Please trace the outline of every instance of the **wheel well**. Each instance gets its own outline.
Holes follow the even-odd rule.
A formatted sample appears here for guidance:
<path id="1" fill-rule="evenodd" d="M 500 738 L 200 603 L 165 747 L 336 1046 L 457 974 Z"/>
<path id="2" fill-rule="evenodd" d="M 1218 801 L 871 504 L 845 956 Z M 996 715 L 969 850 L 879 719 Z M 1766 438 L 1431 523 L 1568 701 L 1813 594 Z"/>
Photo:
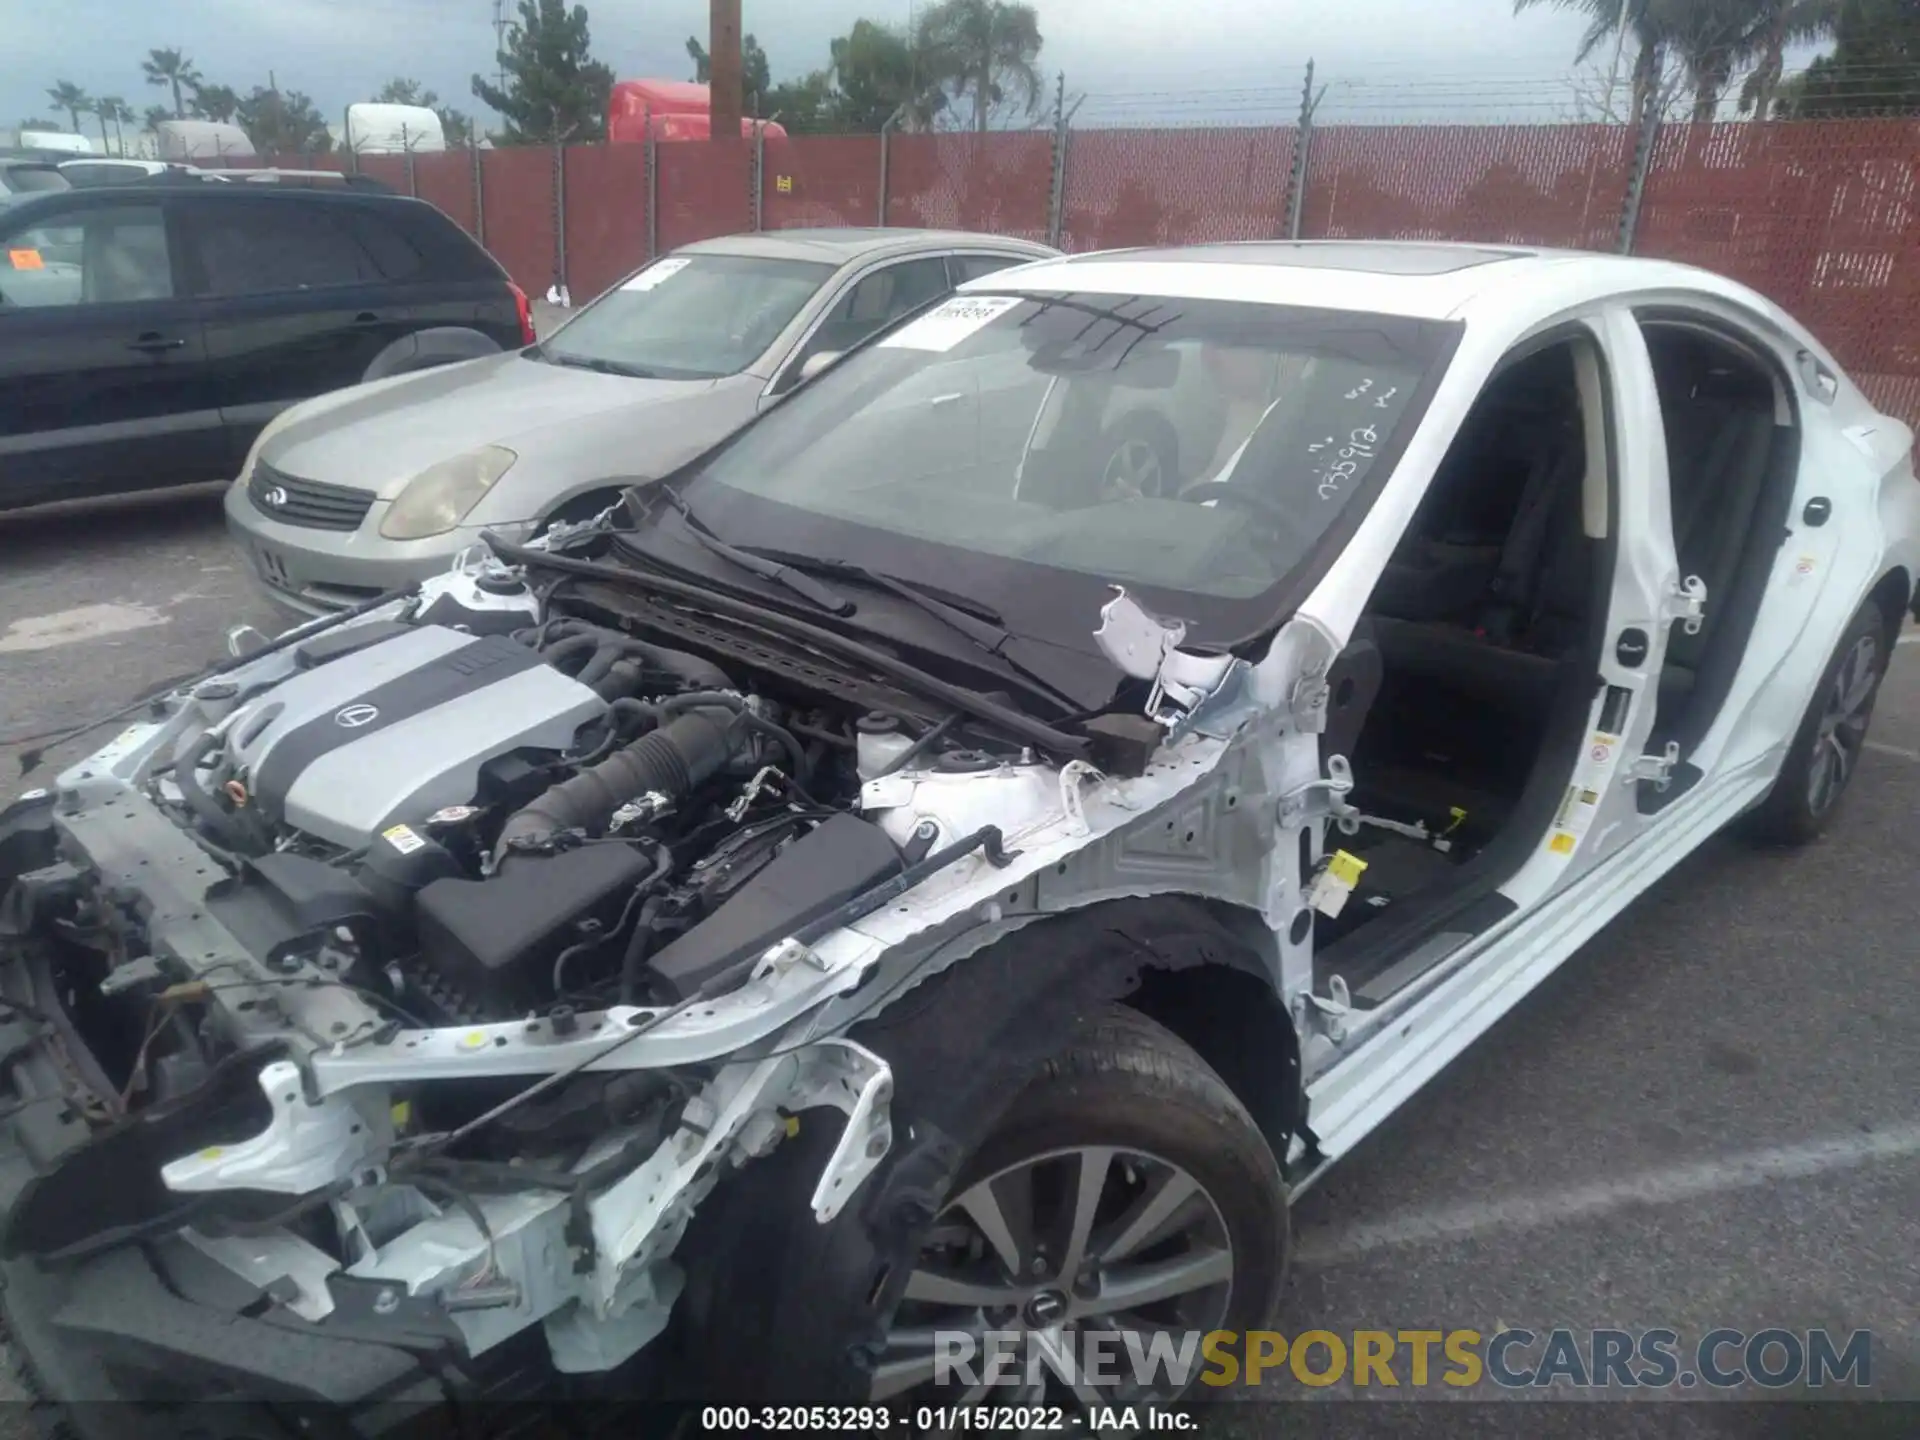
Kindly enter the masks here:
<path id="1" fill-rule="evenodd" d="M 576 523 L 594 517 L 615 503 L 619 498 L 624 487 L 615 486 L 589 491 L 573 497 L 555 508 L 546 518 L 546 523 Z"/>
<path id="2" fill-rule="evenodd" d="M 1877 606 L 1888 621 L 1887 641 L 1889 649 L 1896 643 L 1905 620 L 1912 597 L 1912 586 L 1910 578 L 1904 568 L 1896 567 L 1881 578 L 1869 596 L 1869 601 Z"/>
<path id="3" fill-rule="evenodd" d="M 1251 1114 L 1284 1170 L 1294 1134 L 1303 1119 L 1298 1039 L 1284 1005 L 1267 981 L 1238 968 L 1216 962 L 1178 970 L 1144 971 L 1138 988 L 1120 1002 L 1170 1029 L 1206 1060 Z"/>

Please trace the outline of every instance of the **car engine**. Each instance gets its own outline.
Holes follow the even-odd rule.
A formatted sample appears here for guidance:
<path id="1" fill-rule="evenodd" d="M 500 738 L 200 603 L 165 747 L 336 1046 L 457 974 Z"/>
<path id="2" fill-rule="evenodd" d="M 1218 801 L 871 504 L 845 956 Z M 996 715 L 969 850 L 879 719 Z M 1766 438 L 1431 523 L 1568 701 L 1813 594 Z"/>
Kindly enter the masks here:
<path id="1" fill-rule="evenodd" d="M 842 928 L 948 865 L 1005 865 L 989 814 L 1060 814 L 1058 771 L 1022 751 L 919 716 L 873 712 L 825 687 L 801 688 L 640 637 L 603 615 L 551 608 L 512 570 L 491 562 L 427 583 L 415 597 L 300 629 L 159 699 L 111 745 L 0 813 L 0 1003 L 53 1026 L 45 1052 L 14 1072 L 37 1171 L 0 1237 L 9 1253 L 72 1259 L 133 1236 L 196 1250 L 311 1322 L 388 1297 L 401 1321 L 454 1327 L 468 1355 L 541 1324 L 557 1368 L 597 1373 L 618 1365 L 660 1331 L 680 1281 L 668 1257 L 700 1197 L 733 1166 L 779 1142 L 783 1114 L 827 1103 L 849 1118 L 814 1205 L 828 1219 L 887 1151 L 888 1066 L 850 1040 L 789 1031 L 861 972 L 814 950 L 869 957 L 884 948 Z M 925 784 L 979 797 L 944 821 L 880 793 Z"/>

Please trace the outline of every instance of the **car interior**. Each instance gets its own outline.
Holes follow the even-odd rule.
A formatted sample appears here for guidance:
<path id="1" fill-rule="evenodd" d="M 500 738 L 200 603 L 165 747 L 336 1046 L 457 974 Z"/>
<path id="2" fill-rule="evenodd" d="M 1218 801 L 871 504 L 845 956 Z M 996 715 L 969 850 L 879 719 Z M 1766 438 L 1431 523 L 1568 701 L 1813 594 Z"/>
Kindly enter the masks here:
<path id="1" fill-rule="evenodd" d="M 1599 388 L 1581 386 L 1581 339 L 1566 339 L 1513 359 L 1490 383 L 1468 416 L 1371 598 L 1351 644 L 1334 669 L 1325 754 L 1347 756 L 1356 782 L 1348 802 L 1373 820 L 1327 841 L 1368 862 L 1360 884 L 1337 919 L 1316 918 L 1316 950 L 1323 975 L 1341 974 L 1359 1006 L 1381 1003 L 1506 910 L 1493 891 L 1530 854 L 1558 806 L 1591 707 L 1612 571 L 1604 413 Z M 1769 374 L 1728 342 L 1694 326 L 1646 323 L 1669 449 L 1674 534 L 1682 573 L 1703 579 L 1710 600 L 1697 634 L 1674 627 L 1659 685 L 1653 747 L 1698 741 L 1731 684 L 1781 537 L 1797 459 L 1790 410 Z"/>

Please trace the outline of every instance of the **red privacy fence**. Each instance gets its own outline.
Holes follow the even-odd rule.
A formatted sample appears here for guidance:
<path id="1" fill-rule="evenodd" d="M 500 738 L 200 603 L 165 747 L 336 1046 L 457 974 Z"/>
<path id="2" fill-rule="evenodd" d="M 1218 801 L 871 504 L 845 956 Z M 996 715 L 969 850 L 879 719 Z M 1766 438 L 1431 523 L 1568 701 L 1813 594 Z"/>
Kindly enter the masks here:
<path id="1" fill-rule="evenodd" d="M 703 237 L 748 230 L 880 223 L 996 231 L 1081 249 L 1281 237 L 1426 239 L 1545 244 L 1676 258 L 1728 273 L 1770 296 L 1811 325 L 1882 405 L 1920 421 L 1920 119 L 1667 124 L 1645 137 L 1622 125 L 1350 126 L 1271 126 L 832 136 L 503 149 L 360 159 L 357 167 L 435 204 L 482 240 L 523 287 L 537 294 L 564 279 L 577 306 L 654 255 Z"/>

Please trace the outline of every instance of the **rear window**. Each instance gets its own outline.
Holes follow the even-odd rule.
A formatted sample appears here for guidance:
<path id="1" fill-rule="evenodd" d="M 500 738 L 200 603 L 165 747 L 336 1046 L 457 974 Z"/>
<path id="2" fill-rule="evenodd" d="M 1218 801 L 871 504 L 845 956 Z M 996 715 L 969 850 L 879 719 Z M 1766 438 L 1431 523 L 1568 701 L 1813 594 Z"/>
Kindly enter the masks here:
<path id="1" fill-rule="evenodd" d="M 505 278 L 491 255 L 460 224 L 433 205 L 423 201 L 405 200 L 391 203 L 373 202 L 355 210 L 387 230 L 399 244 L 405 245 L 419 257 L 416 263 L 434 280 L 462 282 L 489 281 L 504 286 Z"/>
<path id="2" fill-rule="evenodd" d="M 342 213 L 343 223 L 373 262 L 382 277 L 391 281 L 404 280 L 416 276 L 422 268 L 422 255 L 410 238 L 377 214 L 361 209 Z"/>

